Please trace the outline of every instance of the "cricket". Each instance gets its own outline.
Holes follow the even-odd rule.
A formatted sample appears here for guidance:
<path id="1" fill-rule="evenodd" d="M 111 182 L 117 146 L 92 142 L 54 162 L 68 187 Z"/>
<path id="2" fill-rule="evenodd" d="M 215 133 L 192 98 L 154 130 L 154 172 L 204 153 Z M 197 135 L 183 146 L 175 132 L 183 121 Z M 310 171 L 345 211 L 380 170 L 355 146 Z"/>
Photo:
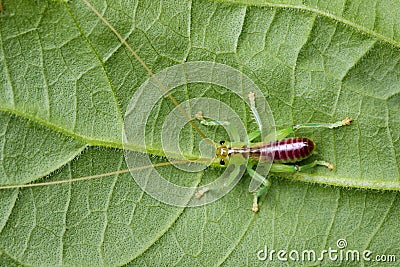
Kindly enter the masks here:
<path id="1" fill-rule="evenodd" d="M 118 38 L 143 67 L 151 77 L 153 77 L 160 87 L 171 101 L 188 120 L 191 126 L 200 136 L 210 144 L 214 146 L 216 152 L 213 161 L 222 167 L 226 167 L 230 164 L 238 164 L 230 161 L 233 156 L 243 160 L 240 162 L 247 162 L 246 170 L 251 178 L 257 180 L 261 184 L 254 194 L 251 210 L 254 212 L 259 212 L 259 200 L 268 190 L 271 186 L 271 182 L 262 174 L 254 170 L 255 166 L 260 162 L 272 162 L 270 172 L 275 173 L 295 173 L 304 171 L 319 166 L 325 167 L 331 170 L 335 169 L 333 165 L 323 160 L 315 160 L 311 163 L 303 164 L 298 163 L 310 157 L 315 151 L 316 145 L 311 139 L 304 137 L 287 137 L 300 129 L 309 128 L 325 128 L 332 129 L 351 124 L 352 118 L 347 117 L 342 120 L 331 123 L 307 123 L 297 124 L 278 131 L 261 139 L 261 132 L 262 126 L 260 121 L 260 115 L 256 109 L 255 93 L 249 93 L 247 97 L 250 103 L 250 109 L 257 125 L 257 130 L 249 133 L 247 138 L 249 142 L 244 143 L 222 140 L 218 142 L 210 141 L 200 128 L 203 127 L 215 127 L 224 126 L 229 135 L 234 135 L 234 129 L 230 128 L 230 121 L 216 121 L 207 119 L 206 116 L 211 114 L 203 114 L 200 109 L 195 118 L 191 118 L 184 110 L 180 109 L 177 101 L 161 82 L 158 80 L 153 72 L 136 52 L 109 22 L 86 0 L 82 0 Z M 136 169 L 129 169 L 59 181 L 19 185 L 1 186 L 0 189 L 19 188 L 46 186 L 64 183 L 68 183 L 93 179 L 134 171 Z M 211 190 L 219 190 L 224 184 L 214 186 L 205 188 L 196 192 L 194 197 L 200 199 Z M 141 169 L 189 162 L 189 160 L 179 160 L 172 162 L 160 163 L 142 167 Z"/>
<path id="2" fill-rule="evenodd" d="M 253 170 L 253 166 L 260 161 L 273 161 L 270 171 L 274 173 L 293 173 L 303 171 L 319 165 L 324 166 L 331 170 L 335 169 L 333 165 L 323 160 L 316 160 L 311 163 L 300 165 L 294 164 L 311 156 L 315 150 L 316 145 L 312 140 L 302 137 L 297 137 L 285 138 L 295 131 L 304 128 L 327 128 L 331 129 L 350 124 L 352 119 L 348 117 L 343 120 L 333 123 L 311 123 L 294 125 L 285 129 L 279 130 L 272 136 L 268 136 L 261 142 L 246 144 L 230 143 L 224 140 L 220 141 L 216 149 L 216 158 L 222 166 L 229 164 L 229 160 L 231 156 L 239 154 L 245 160 L 250 159 L 246 168 L 249 175 L 254 179 L 260 181 L 262 185 L 254 194 L 252 212 L 259 212 L 258 200 L 268 189 L 272 183 L 262 175 Z M 249 97 L 251 108 L 259 129 L 249 134 L 248 138 L 249 142 L 253 141 L 260 136 L 262 126 L 258 123 L 260 122 L 259 115 L 255 107 L 254 94 L 250 92 Z M 200 111 L 196 118 L 204 125 L 213 126 L 224 125 L 229 125 L 229 122 L 211 121 L 205 121 Z M 197 193 L 196 197 L 200 198 L 207 190 L 207 189 Z"/>

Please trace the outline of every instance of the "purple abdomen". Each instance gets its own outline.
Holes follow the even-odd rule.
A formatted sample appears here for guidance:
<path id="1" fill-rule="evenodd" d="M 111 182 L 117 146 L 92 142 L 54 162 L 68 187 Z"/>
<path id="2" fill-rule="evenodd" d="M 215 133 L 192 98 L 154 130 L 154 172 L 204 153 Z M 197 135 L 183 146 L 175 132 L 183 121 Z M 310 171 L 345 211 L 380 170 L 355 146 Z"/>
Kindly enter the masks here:
<path id="1" fill-rule="evenodd" d="M 310 156 L 313 152 L 315 148 L 315 145 L 313 141 L 307 138 L 294 137 L 267 143 L 259 143 L 254 145 L 250 147 L 250 157 L 258 159 L 261 161 L 266 160 L 271 160 L 273 154 L 273 162 L 283 163 L 294 162 L 300 161 Z"/>

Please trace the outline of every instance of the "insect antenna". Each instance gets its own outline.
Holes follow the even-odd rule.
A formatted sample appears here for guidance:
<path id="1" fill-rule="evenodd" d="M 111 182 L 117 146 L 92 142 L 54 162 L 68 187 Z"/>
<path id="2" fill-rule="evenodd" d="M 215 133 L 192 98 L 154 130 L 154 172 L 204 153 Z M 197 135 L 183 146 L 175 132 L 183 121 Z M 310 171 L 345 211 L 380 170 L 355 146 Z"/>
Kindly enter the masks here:
<path id="1" fill-rule="evenodd" d="M 17 185 L 0 186 L 0 189 L 6 189 L 27 188 L 54 185 L 64 184 L 73 182 L 84 181 L 105 177 L 127 173 L 133 171 L 137 171 L 152 168 L 173 165 L 178 164 L 182 164 L 191 162 L 193 160 L 187 159 L 189 160 L 183 160 L 173 161 L 167 162 L 155 163 L 151 165 L 143 166 L 116 171 L 99 174 L 74 178 L 63 180 L 47 182 L 27 184 Z M 206 162 L 210 159 L 200 158 L 195 161 L 202 161 Z"/>

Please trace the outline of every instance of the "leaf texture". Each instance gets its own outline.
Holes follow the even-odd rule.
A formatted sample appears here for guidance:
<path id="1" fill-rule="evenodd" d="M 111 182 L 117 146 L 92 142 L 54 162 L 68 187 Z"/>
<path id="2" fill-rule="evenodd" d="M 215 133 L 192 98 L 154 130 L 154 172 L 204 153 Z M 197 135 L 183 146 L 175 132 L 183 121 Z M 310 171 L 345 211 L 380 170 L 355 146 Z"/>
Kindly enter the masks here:
<path id="1" fill-rule="evenodd" d="M 247 192 L 249 177 L 245 177 L 226 197 L 210 205 L 194 208 L 173 207 L 151 198 L 138 187 L 130 174 L 120 174 L 88 181 L 25 189 L 0 190 L 0 235 L 1 261 L 10 265 L 73 265 L 96 266 L 100 265 L 197 266 L 291 265 L 350 266 L 360 265 L 377 266 L 376 255 L 400 255 L 398 223 L 399 214 L 400 162 L 400 35 L 399 6 L 397 1 L 245 1 L 147 1 L 96 1 L 92 3 L 118 30 L 155 73 L 186 61 L 207 61 L 223 63 L 240 70 L 252 79 L 262 91 L 272 109 L 277 128 L 283 128 L 295 123 L 336 121 L 348 116 L 355 119 L 351 126 L 337 129 L 302 130 L 295 135 L 313 138 L 319 152 L 310 159 L 323 159 L 333 163 L 337 169 L 331 172 L 321 167 L 303 173 L 271 176 L 273 185 L 262 201 L 259 214 L 251 213 L 252 195 Z M 62 180 L 126 169 L 121 136 L 124 115 L 134 93 L 150 76 L 112 33 L 83 2 L 19 1 L 4 1 L 0 19 L 0 181 L 3 185 Z M 372 250 L 371 262 L 364 259 L 356 261 L 321 259 L 300 262 L 260 260 L 258 252 L 266 248 L 291 251 L 337 249 L 338 239 L 346 239 L 348 250 Z M 254 121 L 242 101 L 221 87 L 189 85 L 173 92 L 179 103 L 195 97 L 213 97 L 238 110 L 247 127 L 254 128 Z M 166 97 L 159 104 L 146 125 L 149 148 L 154 162 L 163 161 L 160 126 L 174 106 Z M 212 167 L 195 175 L 164 166 L 158 170 L 180 184 L 196 184 L 211 181 L 224 170 Z M 196 145 L 202 140 L 192 128 L 186 127 L 178 138 L 187 155 L 198 156 Z M 223 134 L 216 129 L 203 130 L 217 141 Z"/>

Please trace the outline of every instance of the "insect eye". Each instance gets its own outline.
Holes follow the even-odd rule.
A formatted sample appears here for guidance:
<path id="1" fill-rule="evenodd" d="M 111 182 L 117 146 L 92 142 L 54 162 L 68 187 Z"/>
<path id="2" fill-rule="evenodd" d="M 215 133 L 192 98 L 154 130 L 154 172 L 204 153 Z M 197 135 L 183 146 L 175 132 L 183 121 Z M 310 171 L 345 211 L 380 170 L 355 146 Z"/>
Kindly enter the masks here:
<path id="1" fill-rule="evenodd" d="M 225 165 L 225 162 L 222 158 L 220 161 L 220 165 Z"/>
<path id="2" fill-rule="evenodd" d="M 220 144 L 221 145 L 225 144 L 225 141 L 221 141 L 219 142 Z"/>

